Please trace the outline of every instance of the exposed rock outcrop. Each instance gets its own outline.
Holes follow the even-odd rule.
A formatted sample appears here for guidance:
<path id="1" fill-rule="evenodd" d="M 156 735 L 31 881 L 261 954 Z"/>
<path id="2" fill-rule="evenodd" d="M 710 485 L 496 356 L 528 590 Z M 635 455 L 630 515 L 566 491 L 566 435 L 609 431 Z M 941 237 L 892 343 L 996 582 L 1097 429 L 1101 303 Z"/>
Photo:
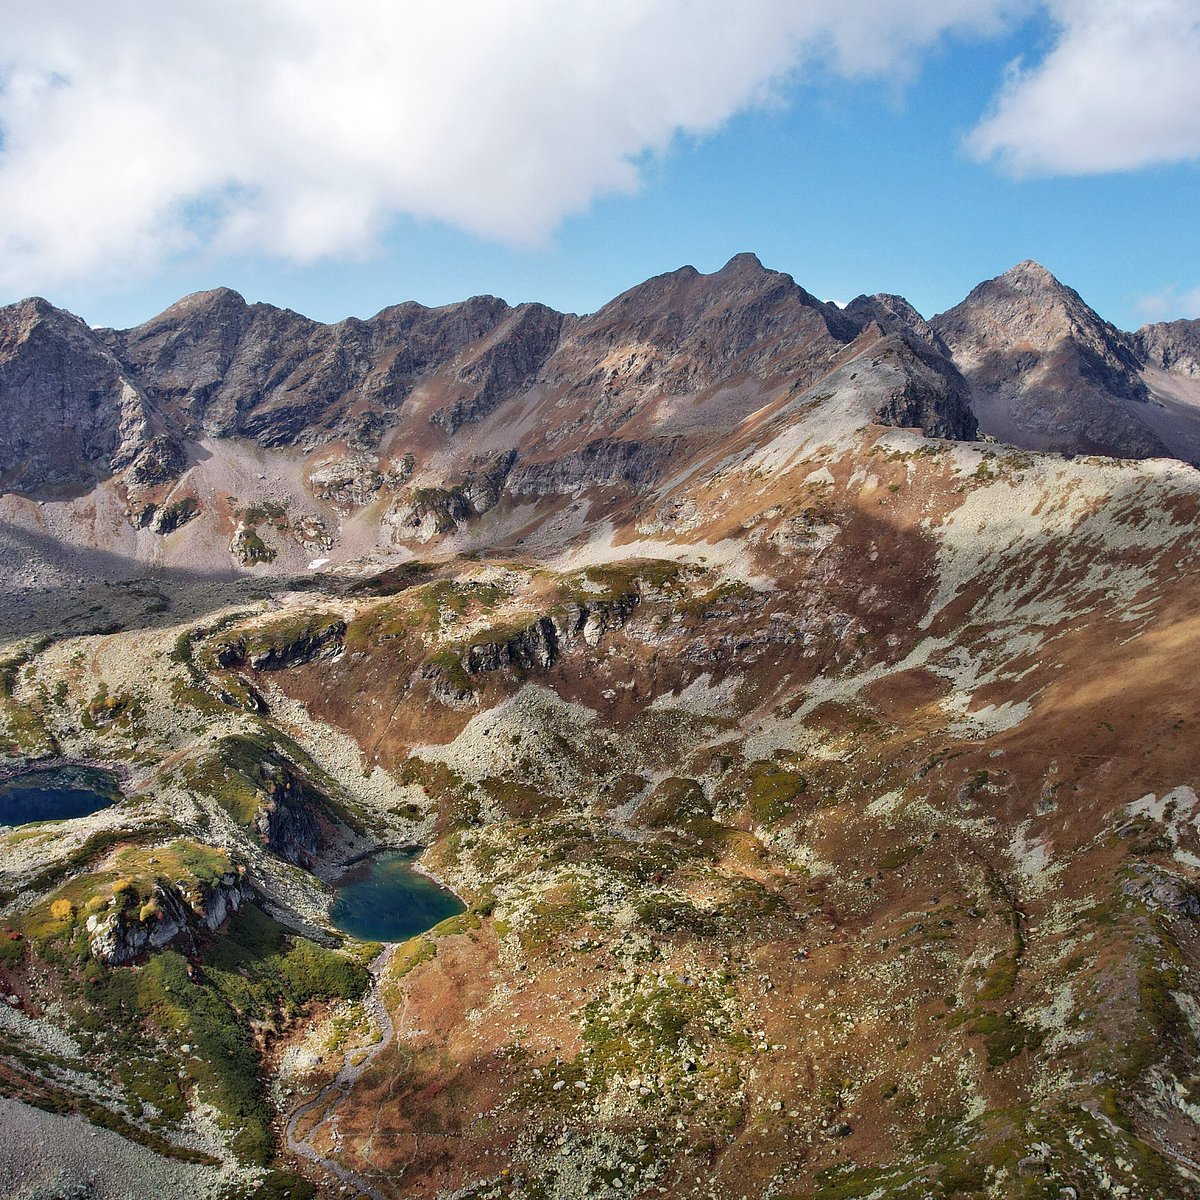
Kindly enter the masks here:
<path id="1" fill-rule="evenodd" d="M 411 477 L 414 466 L 413 455 L 405 454 L 390 468 L 383 470 L 367 455 L 351 455 L 325 460 L 308 473 L 309 488 L 318 499 L 329 501 L 347 509 L 365 506 L 373 501 L 383 490 L 401 486 Z"/>
<path id="2" fill-rule="evenodd" d="M 136 912 L 122 907 L 89 916 L 86 923 L 89 951 L 92 957 L 109 965 L 129 964 L 145 954 L 178 943 L 188 954 L 195 951 L 197 934 L 201 931 L 215 931 L 255 893 L 240 871 L 230 871 L 211 884 L 194 883 L 187 887 L 161 880 L 157 881 L 151 901 Z"/>
<path id="3" fill-rule="evenodd" d="M 469 706 L 475 701 L 475 691 L 458 658 L 451 654 L 443 654 L 422 664 L 417 674 L 426 685 L 430 694 L 434 699 L 450 708 L 462 709 Z"/>
<path id="4" fill-rule="evenodd" d="M 382 485 L 382 475 L 364 459 L 340 459 L 323 464 L 309 473 L 309 483 L 314 495 L 320 499 L 333 501 L 348 506 L 364 506 L 372 501 Z"/>
<path id="5" fill-rule="evenodd" d="M 126 476 L 128 482 L 135 487 L 153 487 L 170 482 L 177 478 L 186 467 L 186 455 L 182 447 L 175 439 L 160 435 L 152 438 L 144 444 L 131 461 Z"/>
<path id="6" fill-rule="evenodd" d="M 472 642 L 462 661 L 463 669 L 471 675 L 507 668 L 522 670 L 548 669 L 580 638 L 590 647 L 596 647 L 604 633 L 622 628 L 640 601 L 639 593 L 631 592 L 612 600 L 569 601 L 551 615 L 542 617 L 511 635 Z"/>
<path id="7" fill-rule="evenodd" d="M 0 309 L 0 490 L 35 492 L 89 486 L 98 479 L 137 462 L 150 437 L 150 413 L 145 395 L 135 378 L 82 321 L 38 298 Z"/>
<path id="8" fill-rule="evenodd" d="M 200 503 L 193 497 L 183 497 L 177 500 L 171 501 L 154 510 L 148 526 L 161 536 L 167 536 L 200 514 Z"/>
<path id="9" fill-rule="evenodd" d="M 1200 320 L 1194 319 L 1151 324 L 1140 329 L 1135 336 L 1142 356 L 1147 365 L 1157 367 L 1170 373 L 1191 379 L 1200 378 Z"/>
<path id="10" fill-rule="evenodd" d="M 556 460 L 522 462 L 509 481 L 509 488 L 514 494 L 540 496 L 572 491 L 581 487 L 623 487 L 635 489 L 644 487 L 659 475 L 684 446 L 683 438 L 663 437 L 645 441 L 598 438 Z"/>
<path id="11" fill-rule="evenodd" d="M 220 667 L 228 669 L 248 665 L 255 670 L 276 670 L 295 666 L 321 658 L 326 659 L 335 657 L 342 652 L 347 626 L 345 620 L 335 619 L 325 623 L 305 624 L 293 637 L 271 638 L 261 645 L 239 638 L 218 642 L 213 649 L 214 658 Z"/>
<path id="12" fill-rule="evenodd" d="M 277 555 L 277 549 L 261 537 L 256 526 L 241 522 L 238 526 L 229 544 L 229 551 L 242 566 L 254 566 L 273 561 Z"/>
<path id="13" fill-rule="evenodd" d="M 870 296 L 860 295 L 848 304 L 843 311 L 846 317 L 856 322 L 863 328 L 874 322 L 886 334 L 908 333 L 912 335 L 927 347 L 940 353 L 946 349 L 934 329 L 903 296 L 882 293 Z"/>
<path id="14" fill-rule="evenodd" d="M 464 707 L 476 698 L 473 677 L 503 670 L 511 670 L 521 673 L 550 670 L 580 639 L 589 647 L 597 646 L 604 634 L 624 627 L 641 599 L 639 593 L 632 591 L 612 599 L 572 600 L 517 630 L 491 631 L 472 640 L 460 654 L 445 652 L 422 666 L 421 675 L 435 698 L 451 707 Z"/>
<path id="15" fill-rule="evenodd" d="M 347 626 L 345 621 L 339 619 L 303 634 L 294 640 L 281 645 L 271 645 L 260 651 L 251 650 L 246 658 L 249 664 L 254 670 L 274 670 L 310 662 L 317 658 L 333 658 L 342 652 Z"/>
<path id="16" fill-rule="evenodd" d="M 288 764 L 282 762 L 264 761 L 260 770 L 262 791 L 260 804 L 253 820 L 253 829 L 265 847 L 284 860 L 305 867 L 312 867 L 324 851 L 336 838 L 326 799 Z"/>
<path id="17" fill-rule="evenodd" d="M 978 432 L 978 422 L 972 409 L 970 388 L 954 366 L 931 348 L 906 332 L 885 336 L 871 352 L 873 366 L 893 373 L 896 377 L 885 385 L 884 394 L 874 403 L 874 418 L 880 424 L 921 429 L 928 436 L 964 440 L 974 439 Z"/>
<path id="18" fill-rule="evenodd" d="M 471 675 L 512 667 L 523 670 L 534 668 L 549 669 L 559 658 L 559 636 L 553 620 L 544 616 L 510 637 L 473 643 L 468 649 L 463 660 L 463 668 Z"/>
<path id="19" fill-rule="evenodd" d="M 399 538 L 425 543 L 437 536 L 452 533 L 463 523 L 490 511 L 499 501 L 505 484 L 516 460 L 516 452 L 507 451 L 468 471 L 455 485 L 448 487 L 418 487 L 398 500 L 384 517 L 385 523 L 392 527 Z"/>
<path id="20" fill-rule="evenodd" d="M 241 828 L 250 833 L 266 849 L 281 859 L 311 870 L 319 870 L 324 863 L 337 859 L 345 850 L 361 849 L 357 824 L 336 784 L 294 745 L 277 739 L 242 732 L 232 733 L 202 748 L 184 767 L 189 786 L 196 794 L 210 797 Z"/>
<path id="21" fill-rule="evenodd" d="M 569 646 L 580 636 L 589 647 L 595 647 L 605 633 L 621 629 L 626 624 L 641 601 L 641 594 L 635 591 L 630 591 L 611 599 L 575 600 L 567 602 L 555 615 L 555 626 L 561 640 Z"/>
<path id="22" fill-rule="evenodd" d="M 519 306 L 484 342 L 483 348 L 456 373 L 456 383 L 463 386 L 462 395 L 452 403 L 434 412 L 430 419 L 452 436 L 464 423 L 476 421 L 489 414 L 505 399 L 527 389 L 535 382 L 537 374 L 558 345 L 561 332 L 571 319 L 538 303 Z"/>

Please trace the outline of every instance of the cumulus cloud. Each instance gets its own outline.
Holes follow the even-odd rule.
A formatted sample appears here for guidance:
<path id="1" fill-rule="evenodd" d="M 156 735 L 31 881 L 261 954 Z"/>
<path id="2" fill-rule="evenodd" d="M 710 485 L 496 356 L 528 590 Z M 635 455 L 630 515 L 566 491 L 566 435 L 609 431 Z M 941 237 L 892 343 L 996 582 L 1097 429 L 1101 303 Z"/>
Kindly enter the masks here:
<path id="1" fill-rule="evenodd" d="M 742 109 L 775 101 L 779 88 L 811 66 L 849 78 L 909 74 L 923 51 L 948 33 L 986 34 L 1030 7 L 1032 0 L 724 0 L 451 0 L 424 5 L 383 0 L 185 0 L 170 5 L 141 0 L 8 0 L 0 53 L 0 282 L 12 289 L 46 289 L 62 281 L 143 274 L 176 255 L 256 253 L 298 262 L 368 252 L 391 222 L 403 217 L 444 222 L 487 238 L 534 243 L 600 195 L 634 191 L 646 158 L 667 151 L 679 135 L 705 135 Z"/>
<path id="2" fill-rule="evenodd" d="M 1195 0 L 1050 0 L 1049 6 L 1058 30 L 1052 50 L 1036 65 L 1013 64 L 993 111 L 970 135 L 967 146 L 980 159 L 995 159 L 1016 175 L 1081 174 L 1123 170 L 1193 159 L 1200 155 L 1200 8 Z"/>

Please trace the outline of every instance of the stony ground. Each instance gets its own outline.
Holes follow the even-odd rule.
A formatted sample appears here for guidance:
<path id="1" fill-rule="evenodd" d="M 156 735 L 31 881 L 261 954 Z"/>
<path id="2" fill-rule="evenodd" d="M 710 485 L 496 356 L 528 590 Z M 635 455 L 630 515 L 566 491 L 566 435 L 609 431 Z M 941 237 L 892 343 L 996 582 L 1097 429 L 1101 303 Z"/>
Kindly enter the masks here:
<path id="1" fill-rule="evenodd" d="M 0 1144 L 0 1193 L 15 1200 L 139 1200 L 150 1195 L 167 1200 L 194 1200 L 217 1196 L 226 1181 L 217 1170 L 172 1161 L 76 1117 L 66 1117 L 44 1112 L 13 1100 L 0 1098 L 0 1123 L 5 1135 Z"/>
<path id="2" fill-rule="evenodd" d="M 14 830 L 0 843 L 8 921 L 45 960 L 0 964 L 21 1016 L 70 1032 L 84 998 L 45 993 L 88 971 L 44 922 L 50 898 L 108 876 L 157 827 L 236 857 L 270 910 L 294 929 L 328 941 L 326 878 L 335 863 L 372 844 L 424 843 L 424 863 L 469 901 L 471 912 L 394 951 L 379 990 L 396 1034 L 328 1108 L 297 1122 L 303 1143 L 381 1196 L 1045 1197 L 1200 1195 L 1197 833 L 1196 474 L 1176 464 L 1062 460 L 857 427 L 824 409 L 780 438 L 697 475 L 671 506 L 642 504 L 634 520 L 585 497 L 557 529 L 523 529 L 521 506 L 494 510 L 501 550 L 458 545 L 422 563 L 234 594 L 182 592 L 151 618 L 125 588 L 111 629 L 39 639 L 35 621 L 6 647 L 5 731 L 13 763 L 50 756 L 118 765 L 131 799 L 69 828 Z M 352 995 L 253 1012 L 255 1050 L 271 1065 L 275 1131 L 374 1042 L 369 1000 Z M 182 1129 L 133 1111 L 101 1052 L 48 1046 L 27 1062 L 8 1038 L 9 1088 L 83 1089 L 136 1130 L 189 1146 Z M 326 815 L 317 833 L 298 820 L 273 842 L 256 821 L 299 796 Z M 191 962 L 218 971 L 220 934 L 197 941 Z M 307 1159 L 290 1164 L 331 1195 L 343 1186 Z M 201 1072 L 185 1098 L 193 1118 L 206 1101 Z M 150 962 L 113 970 L 149 979 Z"/>

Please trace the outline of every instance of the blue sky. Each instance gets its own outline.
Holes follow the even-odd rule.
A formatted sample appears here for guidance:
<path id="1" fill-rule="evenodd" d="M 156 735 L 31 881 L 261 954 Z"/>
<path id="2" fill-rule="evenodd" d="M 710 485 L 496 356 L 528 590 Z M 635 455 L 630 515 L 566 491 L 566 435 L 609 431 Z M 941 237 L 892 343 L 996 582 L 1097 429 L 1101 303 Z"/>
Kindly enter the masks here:
<path id="1" fill-rule="evenodd" d="M 483 292 L 587 312 L 645 277 L 689 263 L 706 272 L 746 249 L 823 298 L 845 301 L 861 291 L 900 291 L 928 316 L 957 302 L 977 283 L 1028 257 L 1043 263 L 1119 326 L 1200 313 L 1200 238 L 1196 218 L 1200 92 L 1189 106 L 1200 22 L 1188 0 L 929 1 L 917 6 L 861 0 L 748 8 L 749 33 L 721 26 L 720 5 L 623 1 L 556 25 L 552 4 L 524 0 L 521 19 L 476 31 L 487 10 L 460 3 L 454 58 L 438 63 L 446 29 L 397 26 L 349 47 L 310 9 L 312 23 L 287 28 L 301 50 L 276 51 L 294 10 L 276 9 L 273 26 L 238 31 L 236 11 L 214 0 L 206 47 L 188 24 L 156 33 L 150 7 L 128 0 L 60 62 L 65 14 L 21 6 L 16 54 L 0 63 L 0 250 L 0 302 L 38 291 L 96 324 L 133 325 L 188 292 L 219 285 L 326 320 L 370 313 L 405 298 L 436 305 Z M 393 82 L 388 39 L 431 46 L 411 67 L 431 78 L 406 90 Z M 187 74 L 184 52 L 207 62 L 214 93 Z M 278 57 L 271 74 L 251 60 L 257 39 Z M 468 66 L 440 98 L 435 82 L 464 58 Z M 97 66 L 110 37 L 120 86 Z M 151 57 L 163 60 L 161 77 L 131 84 Z M 612 33 L 614 7 L 626 26 Z M 650 42 L 643 60 L 629 46 Z M 509 46 L 501 66 L 491 48 Z"/>

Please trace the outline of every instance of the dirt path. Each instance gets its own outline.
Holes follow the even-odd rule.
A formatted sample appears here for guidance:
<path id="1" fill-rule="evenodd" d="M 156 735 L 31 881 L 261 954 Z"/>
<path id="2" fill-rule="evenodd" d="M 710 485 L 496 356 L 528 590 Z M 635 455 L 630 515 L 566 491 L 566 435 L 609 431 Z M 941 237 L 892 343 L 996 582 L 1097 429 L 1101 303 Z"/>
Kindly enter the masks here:
<path id="1" fill-rule="evenodd" d="M 285 1128 L 285 1140 L 289 1151 L 319 1166 L 340 1181 L 373 1200 L 388 1200 L 381 1193 L 336 1161 L 320 1154 L 312 1144 L 312 1139 L 320 1128 L 332 1120 L 340 1105 L 367 1068 L 391 1043 L 395 1034 L 394 1023 L 382 999 L 381 982 L 397 944 L 390 942 L 369 966 L 373 984 L 365 1003 L 376 1019 L 380 1030 L 380 1039 L 355 1061 L 361 1047 L 348 1052 L 336 1077 L 313 1098 L 292 1111 Z M 323 1107 L 324 1113 L 304 1138 L 296 1137 L 297 1126 L 304 1116 Z"/>

